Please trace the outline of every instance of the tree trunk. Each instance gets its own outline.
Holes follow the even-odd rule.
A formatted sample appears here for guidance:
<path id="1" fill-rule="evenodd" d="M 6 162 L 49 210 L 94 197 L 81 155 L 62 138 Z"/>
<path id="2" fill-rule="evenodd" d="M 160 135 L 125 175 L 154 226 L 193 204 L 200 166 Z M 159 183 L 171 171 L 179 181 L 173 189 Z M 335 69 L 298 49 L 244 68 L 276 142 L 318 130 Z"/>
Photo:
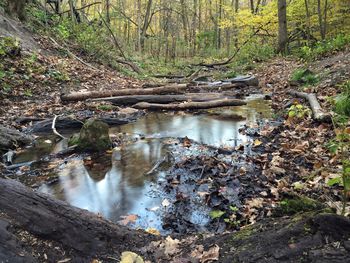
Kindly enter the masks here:
<path id="1" fill-rule="evenodd" d="M 131 89 L 109 90 L 98 91 L 82 92 L 75 92 L 68 94 L 61 94 L 61 101 L 78 101 L 93 98 L 110 97 L 114 96 L 137 95 L 151 95 L 172 94 L 170 93 L 177 94 L 181 94 L 185 92 L 187 88 L 187 84 L 180 84 L 176 85 L 173 85 L 155 88 L 141 89 Z"/>
<path id="2" fill-rule="evenodd" d="M 85 258 L 94 257 L 102 257 L 106 254 L 113 252 L 117 258 L 122 251 L 128 250 L 132 243 L 137 250 L 155 238 L 143 232 L 134 230 L 130 230 L 125 227 L 114 224 L 90 212 L 71 206 L 64 202 L 54 199 L 48 195 L 33 191 L 21 184 L 13 180 L 0 179 L 0 190 L 1 194 L 0 203 L 1 213 L 5 213 L 16 226 L 24 229 L 33 235 L 48 240 L 52 240 L 57 242 L 66 249 Z M 91 262 L 92 260 L 87 261 L 82 260 L 81 262 Z M 50 262 L 57 262 L 56 259 Z"/>
<path id="3" fill-rule="evenodd" d="M 106 21 L 109 25 L 111 21 L 110 18 L 110 0 L 106 0 Z"/>
<path id="4" fill-rule="evenodd" d="M 7 11 L 11 16 L 15 16 L 19 18 L 20 20 L 24 20 L 25 18 L 25 6 L 27 1 L 25 0 L 9 0 L 7 6 Z"/>
<path id="5" fill-rule="evenodd" d="M 278 0 L 278 24 L 279 28 L 278 37 L 278 52 L 283 53 L 283 54 L 287 53 L 288 38 L 287 25 L 287 7 L 286 0 Z"/>
<path id="6" fill-rule="evenodd" d="M 237 106 L 246 105 L 246 102 L 242 101 L 243 100 L 231 99 L 224 99 L 220 100 L 215 100 L 204 102 L 189 102 L 178 104 L 173 103 L 171 104 L 156 104 L 144 102 L 138 103 L 133 106 L 133 108 L 139 109 L 156 110 L 177 110 L 175 111 L 198 109 L 204 109 L 220 107 L 233 106 Z"/>
<path id="7" fill-rule="evenodd" d="M 68 3 L 69 3 L 70 13 L 71 19 L 73 24 L 77 23 L 76 22 L 76 19 L 74 11 L 75 6 L 74 8 L 74 5 L 73 0 L 69 0 Z"/>
<path id="8" fill-rule="evenodd" d="M 142 29 L 140 39 L 141 50 L 144 51 L 145 42 L 146 34 L 148 28 L 150 23 L 150 19 L 151 11 L 153 0 L 148 0 L 146 12 Z"/>
<path id="9" fill-rule="evenodd" d="M 189 93 L 181 95 L 140 95 L 120 96 L 116 97 L 100 98 L 94 99 L 91 101 L 108 101 L 116 105 L 133 105 L 137 103 L 143 102 L 152 103 L 158 103 L 163 104 L 175 102 L 192 101 L 200 102 L 212 100 L 217 99 L 221 99 L 228 98 L 224 94 L 220 93 Z"/>

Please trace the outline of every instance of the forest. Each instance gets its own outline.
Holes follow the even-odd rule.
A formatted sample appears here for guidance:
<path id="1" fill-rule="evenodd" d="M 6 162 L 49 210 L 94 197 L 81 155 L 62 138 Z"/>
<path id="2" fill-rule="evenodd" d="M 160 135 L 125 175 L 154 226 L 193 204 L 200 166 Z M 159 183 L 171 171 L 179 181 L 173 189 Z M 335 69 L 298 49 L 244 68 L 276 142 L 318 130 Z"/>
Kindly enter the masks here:
<path id="1" fill-rule="evenodd" d="M 0 0 L 0 156 L 0 262 L 119 262 L 123 263 L 162 262 L 184 263 L 239 262 L 349 262 L 350 251 L 350 0 L 14 0 Z"/>

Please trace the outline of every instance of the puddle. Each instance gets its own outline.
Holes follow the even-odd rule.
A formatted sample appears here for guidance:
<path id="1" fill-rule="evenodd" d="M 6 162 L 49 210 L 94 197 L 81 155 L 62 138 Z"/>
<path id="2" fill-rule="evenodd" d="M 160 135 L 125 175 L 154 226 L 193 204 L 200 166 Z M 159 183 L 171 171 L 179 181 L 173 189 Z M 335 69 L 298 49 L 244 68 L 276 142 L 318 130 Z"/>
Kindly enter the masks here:
<path id="1" fill-rule="evenodd" d="M 137 219 L 133 218 L 131 226 L 135 228 L 154 228 L 164 234 L 171 230 L 163 230 L 163 215 L 169 208 L 164 200 L 168 197 L 162 190 L 161 183 L 166 177 L 166 169 L 162 169 L 162 164 L 156 172 L 147 174 L 160 160 L 169 159 L 169 152 L 174 151 L 173 145 L 169 144 L 169 138 L 187 137 L 199 143 L 216 146 L 235 146 L 250 139 L 238 132 L 243 125 L 255 123 L 269 117 L 271 113 L 270 107 L 267 101 L 258 98 L 252 97 L 247 105 L 239 107 L 222 108 L 200 112 L 195 115 L 188 113 L 150 113 L 136 122 L 112 128 L 109 133 L 114 134 L 126 133 L 144 138 L 115 149 L 111 155 L 104 156 L 101 160 L 92 160 L 93 164 L 88 164 L 81 159 L 75 159 L 61 165 L 57 173 L 59 182 L 49 185 L 42 185 L 38 190 L 52 195 L 73 205 L 100 214 L 111 221 L 118 222 L 128 215 L 137 215 Z M 60 150 L 67 146 L 63 143 L 51 144 L 43 142 L 44 146 L 30 149 L 17 157 L 16 162 L 23 162 L 39 158 L 46 154 Z M 209 222 L 208 214 L 210 210 L 196 209 L 189 217 L 191 222 L 199 226 L 203 226 Z"/>

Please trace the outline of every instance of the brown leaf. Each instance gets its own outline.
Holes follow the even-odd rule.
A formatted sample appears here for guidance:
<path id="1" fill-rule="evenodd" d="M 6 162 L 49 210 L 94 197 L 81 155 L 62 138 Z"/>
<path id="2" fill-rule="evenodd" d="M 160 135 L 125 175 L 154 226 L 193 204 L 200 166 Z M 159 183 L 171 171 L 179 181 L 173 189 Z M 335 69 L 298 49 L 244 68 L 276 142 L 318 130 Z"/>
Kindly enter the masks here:
<path id="1" fill-rule="evenodd" d="M 138 215 L 132 214 L 131 215 L 123 216 L 120 217 L 123 218 L 122 220 L 118 221 L 120 224 L 124 225 L 128 225 L 129 223 L 133 223 L 138 219 Z"/>

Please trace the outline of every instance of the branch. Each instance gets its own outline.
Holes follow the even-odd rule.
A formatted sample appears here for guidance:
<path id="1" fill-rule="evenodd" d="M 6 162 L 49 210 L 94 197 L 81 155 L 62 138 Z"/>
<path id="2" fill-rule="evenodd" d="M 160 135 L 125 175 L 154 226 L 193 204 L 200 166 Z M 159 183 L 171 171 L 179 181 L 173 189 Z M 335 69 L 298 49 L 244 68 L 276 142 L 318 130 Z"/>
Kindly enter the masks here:
<path id="1" fill-rule="evenodd" d="M 246 44 L 250 42 L 250 40 L 262 30 L 264 26 L 266 26 L 271 23 L 269 22 L 264 25 L 259 27 L 253 34 L 249 36 L 249 38 L 245 40 L 242 45 L 238 47 L 232 56 L 230 57 L 225 61 L 214 63 L 209 64 L 201 63 L 194 66 L 212 67 L 210 68 L 217 66 L 221 66 L 226 65 L 232 62 L 232 61 L 240 51 Z"/>
<path id="2" fill-rule="evenodd" d="M 49 39 L 53 42 L 55 46 L 61 49 L 66 51 L 68 54 L 70 56 L 77 60 L 86 66 L 89 67 L 94 70 L 98 71 L 100 69 L 98 69 L 90 64 L 84 61 L 80 58 L 75 55 L 69 50 L 68 49 L 61 46 L 52 38 L 50 37 Z"/>
<path id="3" fill-rule="evenodd" d="M 63 139 L 65 139 L 67 138 L 63 136 L 59 133 L 58 132 L 55 127 L 56 120 L 58 116 L 56 115 L 55 114 L 52 124 L 52 129 L 54 134 Z"/>
<path id="4" fill-rule="evenodd" d="M 90 4 L 89 4 L 85 6 L 79 8 L 75 8 L 76 11 L 79 11 L 92 6 L 97 4 L 101 4 L 103 2 L 95 2 Z M 69 12 L 71 11 L 70 9 L 65 11 L 64 11 L 58 14 L 61 15 Z"/>

